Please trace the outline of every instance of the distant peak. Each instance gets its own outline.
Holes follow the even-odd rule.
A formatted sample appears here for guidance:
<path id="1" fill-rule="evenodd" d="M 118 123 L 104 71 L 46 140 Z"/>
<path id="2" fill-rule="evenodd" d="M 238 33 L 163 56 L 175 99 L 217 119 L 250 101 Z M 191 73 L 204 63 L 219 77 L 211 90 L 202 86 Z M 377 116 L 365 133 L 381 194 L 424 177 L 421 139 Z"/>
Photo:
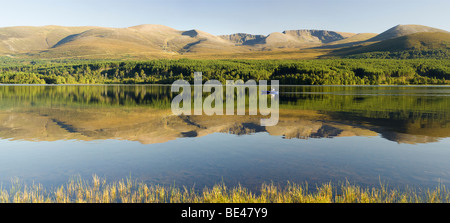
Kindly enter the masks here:
<path id="1" fill-rule="evenodd" d="M 304 29 L 300 30 L 287 30 L 283 32 L 283 34 L 292 36 L 300 39 L 305 41 L 326 43 L 343 39 L 345 38 L 343 35 L 334 31 L 322 30 L 311 30 Z"/>

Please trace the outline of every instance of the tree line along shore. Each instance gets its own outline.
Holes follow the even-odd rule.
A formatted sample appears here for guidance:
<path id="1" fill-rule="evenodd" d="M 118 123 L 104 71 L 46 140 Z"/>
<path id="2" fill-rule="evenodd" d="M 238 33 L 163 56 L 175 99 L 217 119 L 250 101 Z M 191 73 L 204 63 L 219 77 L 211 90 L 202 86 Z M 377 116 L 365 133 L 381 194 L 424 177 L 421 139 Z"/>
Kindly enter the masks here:
<path id="1" fill-rule="evenodd" d="M 72 60 L 53 62 L 29 61 L 25 63 L 7 61 L 0 64 L 0 83 L 5 84 L 170 84 L 177 80 L 183 79 L 193 83 L 194 72 L 202 72 L 203 81 L 212 80 L 220 80 L 223 84 L 227 80 L 279 80 L 280 84 L 299 85 L 445 85 L 450 83 L 450 60 L 444 59 L 412 59 L 408 60 L 394 59 L 332 59 L 310 60 L 204 60 L 181 59 L 177 60 L 120 61 L 102 61 L 90 60 L 86 61 Z"/>

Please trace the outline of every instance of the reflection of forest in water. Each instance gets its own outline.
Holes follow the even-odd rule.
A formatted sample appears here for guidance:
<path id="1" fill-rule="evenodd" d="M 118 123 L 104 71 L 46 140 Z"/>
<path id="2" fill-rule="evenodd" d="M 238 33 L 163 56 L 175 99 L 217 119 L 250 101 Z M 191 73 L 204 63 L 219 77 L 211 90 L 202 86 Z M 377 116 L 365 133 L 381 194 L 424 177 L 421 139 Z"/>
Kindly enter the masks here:
<path id="1" fill-rule="evenodd" d="M 269 127 L 259 126 L 261 116 L 173 116 L 170 109 L 171 100 L 177 93 L 170 93 L 170 86 L 137 86 L 133 85 L 121 86 L 8 86 L 2 85 L 0 89 L 0 137 L 4 139 L 47 141 L 76 139 L 80 140 L 119 139 L 138 141 L 145 144 L 166 142 L 181 137 L 199 137 L 218 132 L 240 135 L 263 132 L 289 139 L 326 138 L 352 136 L 375 136 L 379 134 L 386 139 L 402 143 L 425 143 L 437 141 L 450 135 L 449 118 L 450 105 L 448 97 L 450 88 L 438 87 L 310 87 L 282 87 L 280 98 L 280 120 L 277 126 Z"/>

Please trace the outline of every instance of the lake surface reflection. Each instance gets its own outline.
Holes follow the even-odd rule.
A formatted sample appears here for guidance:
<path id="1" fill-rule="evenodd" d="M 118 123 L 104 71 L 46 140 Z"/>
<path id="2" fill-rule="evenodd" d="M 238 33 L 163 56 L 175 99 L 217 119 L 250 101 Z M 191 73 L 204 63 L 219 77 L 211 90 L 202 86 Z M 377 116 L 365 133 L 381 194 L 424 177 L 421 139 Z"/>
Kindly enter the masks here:
<path id="1" fill-rule="evenodd" d="M 339 183 L 347 180 L 363 186 L 377 186 L 382 180 L 391 186 L 434 187 L 440 182 L 448 185 L 450 178 L 450 128 L 449 124 L 450 100 L 450 87 L 345 87 L 323 86 L 280 86 L 280 115 L 278 125 L 269 127 L 260 126 L 260 116 L 174 116 L 169 108 L 173 96 L 169 86 L 15 86 L 0 85 L 0 181 L 6 186 L 12 177 L 17 177 L 27 183 L 37 182 L 49 187 L 66 183 L 69 178 L 76 175 L 89 179 L 94 173 L 109 180 L 118 180 L 129 177 L 151 183 L 202 188 L 222 181 L 231 186 L 239 184 L 255 190 L 265 181 L 283 185 L 288 181 L 299 183 L 307 182 L 311 185 L 329 182 Z"/>

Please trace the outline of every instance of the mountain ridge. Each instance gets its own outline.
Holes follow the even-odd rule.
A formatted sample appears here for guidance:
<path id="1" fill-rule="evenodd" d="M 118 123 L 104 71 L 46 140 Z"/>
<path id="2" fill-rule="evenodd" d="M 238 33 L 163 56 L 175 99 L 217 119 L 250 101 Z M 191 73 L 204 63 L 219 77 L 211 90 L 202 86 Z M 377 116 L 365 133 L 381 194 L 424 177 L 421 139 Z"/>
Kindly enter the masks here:
<path id="1" fill-rule="evenodd" d="M 309 29 L 287 30 L 280 32 L 274 32 L 267 35 L 259 35 L 244 33 L 237 33 L 226 35 L 214 35 L 197 29 L 185 30 L 178 30 L 167 26 L 155 24 L 145 24 L 123 28 L 118 28 L 91 26 L 75 26 L 71 27 L 50 25 L 46 26 L 21 26 L 0 28 L 0 56 L 56 58 L 83 57 L 116 57 L 120 58 L 143 54 L 145 58 L 170 58 L 175 56 L 220 55 L 227 57 L 238 57 L 242 55 L 272 52 L 272 53 L 287 51 L 294 54 L 302 53 L 304 49 L 311 49 L 316 48 L 329 49 L 371 44 L 421 32 L 434 33 L 449 33 L 448 31 L 420 25 L 397 25 L 377 35 L 368 33 L 354 33 Z"/>

